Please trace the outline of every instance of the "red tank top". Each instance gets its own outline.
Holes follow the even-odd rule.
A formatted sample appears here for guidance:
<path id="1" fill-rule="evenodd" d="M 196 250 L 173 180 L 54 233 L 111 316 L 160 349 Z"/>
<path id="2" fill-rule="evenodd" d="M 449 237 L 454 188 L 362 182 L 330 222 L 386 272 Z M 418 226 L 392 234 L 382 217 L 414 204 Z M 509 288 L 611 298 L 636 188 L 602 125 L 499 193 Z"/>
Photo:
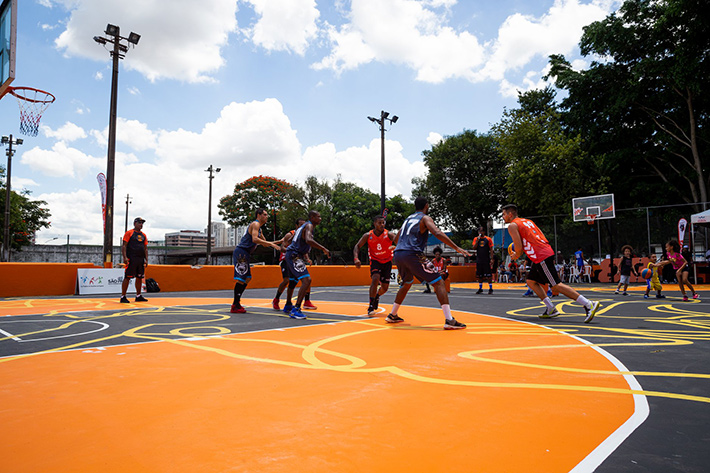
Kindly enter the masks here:
<path id="1" fill-rule="evenodd" d="M 431 260 L 431 262 L 436 270 L 437 272 L 441 273 L 444 269 L 445 259 L 442 257 L 438 262 L 435 258 Z"/>
<path id="2" fill-rule="evenodd" d="M 540 263 L 549 257 L 554 255 L 554 251 L 548 242 L 541 230 L 530 220 L 518 217 L 514 219 L 511 223 L 516 223 L 519 232 L 523 243 L 523 250 L 528 257 L 535 263 Z"/>
<path id="3" fill-rule="evenodd" d="M 280 253 L 279 262 L 283 261 L 285 258 L 285 251 L 282 250 Z M 294 235 L 296 230 L 292 230 L 289 232 L 292 236 Z"/>
<path id="4" fill-rule="evenodd" d="M 388 232 L 386 228 L 380 236 L 375 235 L 374 230 L 369 231 L 368 244 L 368 252 L 370 259 L 382 263 L 386 263 L 392 260 L 392 251 L 390 250 L 391 242 L 390 238 L 388 236 Z"/>

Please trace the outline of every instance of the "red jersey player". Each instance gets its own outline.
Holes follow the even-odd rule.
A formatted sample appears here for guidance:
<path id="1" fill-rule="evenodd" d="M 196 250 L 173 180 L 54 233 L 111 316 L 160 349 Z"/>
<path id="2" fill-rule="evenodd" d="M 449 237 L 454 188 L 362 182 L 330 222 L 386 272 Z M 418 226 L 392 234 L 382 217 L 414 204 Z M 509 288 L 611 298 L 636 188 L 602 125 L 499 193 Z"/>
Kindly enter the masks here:
<path id="1" fill-rule="evenodd" d="M 368 309 L 368 315 L 374 314 L 378 308 L 379 301 L 379 297 L 387 291 L 389 286 L 391 276 L 392 264 L 392 247 L 395 240 L 393 235 L 386 230 L 385 225 L 385 218 L 382 216 L 376 216 L 373 221 L 374 229 L 364 234 L 357 243 L 353 250 L 355 267 L 360 268 L 359 251 L 367 242 L 370 262 L 371 283 L 369 293 L 370 302 Z"/>

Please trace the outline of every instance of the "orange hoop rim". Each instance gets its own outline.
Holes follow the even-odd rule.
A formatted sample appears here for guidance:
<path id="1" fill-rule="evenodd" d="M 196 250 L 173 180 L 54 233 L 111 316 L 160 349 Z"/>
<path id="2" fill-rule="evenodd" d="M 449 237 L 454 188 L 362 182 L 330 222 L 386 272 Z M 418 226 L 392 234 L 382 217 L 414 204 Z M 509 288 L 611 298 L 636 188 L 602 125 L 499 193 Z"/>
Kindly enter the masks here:
<path id="1" fill-rule="evenodd" d="M 594 224 L 596 219 L 599 216 L 596 214 L 588 214 L 586 217 L 586 218 L 588 225 L 592 225 Z"/>
<path id="2" fill-rule="evenodd" d="M 6 92 L 12 95 L 18 99 L 34 103 L 47 104 L 52 104 L 57 98 L 52 94 L 43 90 L 35 88 L 22 86 L 18 87 L 13 87 L 8 87 Z M 17 90 L 22 90 L 41 93 L 46 95 L 47 97 L 44 99 L 39 100 L 23 96 L 15 92 Z"/>

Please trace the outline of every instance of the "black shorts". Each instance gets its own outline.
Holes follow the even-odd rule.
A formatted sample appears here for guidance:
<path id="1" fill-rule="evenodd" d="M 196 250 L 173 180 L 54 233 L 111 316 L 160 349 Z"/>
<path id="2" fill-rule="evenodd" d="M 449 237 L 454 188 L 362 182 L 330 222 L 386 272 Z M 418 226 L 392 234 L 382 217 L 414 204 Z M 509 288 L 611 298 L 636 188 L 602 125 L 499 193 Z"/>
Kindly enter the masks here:
<path id="1" fill-rule="evenodd" d="M 380 282 L 383 284 L 389 284 L 391 279 L 392 265 L 392 261 L 384 263 L 378 261 L 372 260 L 370 262 L 370 270 L 371 278 L 373 274 L 379 274 L 380 278 Z"/>
<path id="2" fill-rule="evenodd" d="M 138 256 L 128 257 L 128 263 L 125 270 L 124 277 L 128 279 L 135 277 L 140 278 L 144 278 L 145 268 L 145 257 Z"/>
<path id="3" fill-rule="evenodd" d="M 490 261 L 486 262 L 480 262 L 482 263 L 477 262 L 476 265 L 476 273 L 478 278 L 489 278 L 492 276 L 492 272 L 490 264 Z"/>
<path id="4" fill-rule="evenodd" d="M 541 284 L 549 284 L 552 288 L 561 282 L 559 275 L 555 267 L 554 260 L 554 256 L 551 256 L 539 263 L 533 263 L 530 270 L 527 275 L 527 279 L 534 281 Z"/>
<path id="5" fill-rule="evenodd" d="M 408 251 L 395 251 L 394 256 L 393 263 L 397 265 L 398 272 L 404 284 L 409 284 L 413 283 L 415 276 L 420 282 L 434 283 L 442 279 L 441 275 L 437 271 L 431 262 L 427 259 L 423 253 Z"/>
<path id="6" fill-rule="evenodd" d="M 287 267 L 285 259 L 284 259 L 280 261 L 279 265 L 281 270 L 282 278 L 285 279 L 289 278 L 288 268 Z"/>

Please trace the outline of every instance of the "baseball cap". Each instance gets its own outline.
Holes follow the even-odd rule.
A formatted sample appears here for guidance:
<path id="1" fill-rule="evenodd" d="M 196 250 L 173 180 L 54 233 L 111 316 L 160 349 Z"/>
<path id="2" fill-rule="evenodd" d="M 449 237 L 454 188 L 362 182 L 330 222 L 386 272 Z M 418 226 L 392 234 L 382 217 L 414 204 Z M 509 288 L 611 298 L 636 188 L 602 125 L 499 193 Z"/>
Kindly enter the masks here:
<path id="1" fill-rule="evenodd" d="M 144 219 L 140 217 L 136 217 L 134 220 L 134 223 L 141 222 L 139 223 L 144 223 L 145 221 Z"/>

